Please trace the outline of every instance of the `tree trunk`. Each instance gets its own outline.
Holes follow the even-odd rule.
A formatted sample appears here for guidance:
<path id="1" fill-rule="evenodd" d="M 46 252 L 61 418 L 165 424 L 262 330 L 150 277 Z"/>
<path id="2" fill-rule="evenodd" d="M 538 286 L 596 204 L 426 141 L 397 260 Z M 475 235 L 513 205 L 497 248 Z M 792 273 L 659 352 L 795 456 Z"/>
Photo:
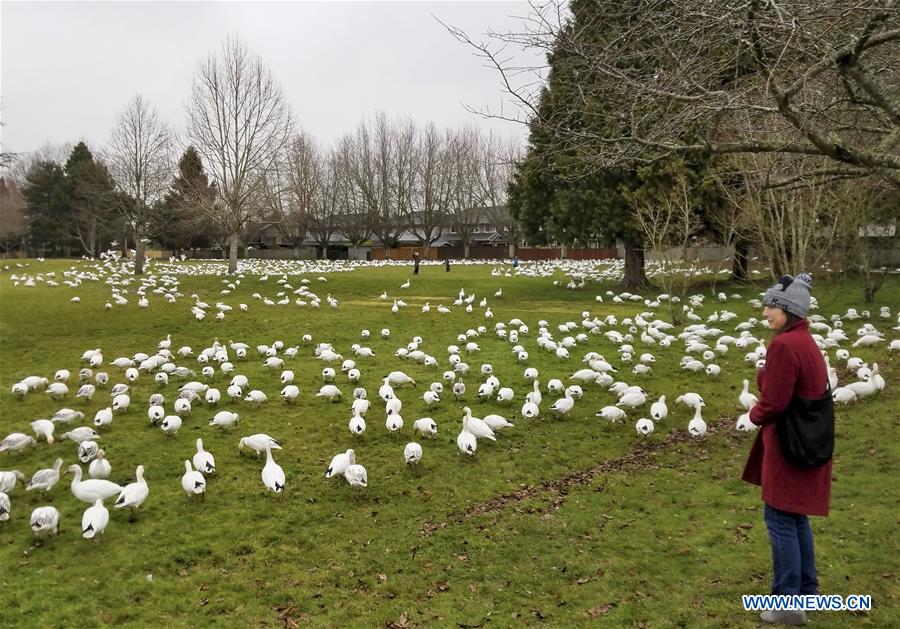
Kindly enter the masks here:
<path id="1" fill-rule="evenodd" d="M 508 248 L 508 257 L 513 259 L 516 255 L 516 244 L 514 243 L 509 243 Z"/>
<path id="2" fill-rule="evenodd" d="M 469 259 L 470 255 L 470 249 L 471 245 L 468 241 L 464 243 L 463 248 L 463 255 L 464 259 Z"/>
<path id="3" fill-rule="evenodd" d="M 732 271 L 731 280 L 741 281 L 747 279 L 749 256 L 749 243 L 741 238 L 734 241 L 734 252 L 732 260 Z"/>
<path id="4" fill-rule="evenodd" d="M 135 258 L 134 275 L 144 275 L 145 251 L 146 246 L 144 240 L 143 235 L 139 230 L 135 230 Z"/>
<path id="5" fill-rule="evenodd" d="M 123 234 L 122 251 L 122 255 L 124 259 L 128 259 L 128 229 L 126 225 Z"/>
<path id="6" fill-rule="evenodd" d="M 560 259 L 567 259 L 568 255 L 568 246 L 566 243 L 562 243 L 560 249 Z"/>
<path id="7" fill-rule="evenodd" d="M 229 248 L 228 265 L 228 274 L 234 274 L 237 272 L 237 260 L 239 236 L 238 233 L 231 233 L 228 237 Z"/>
<path id="8" fill-rule="evenodd" d="M 431 259 L 431 243 L 427 241 L 426 241 L 424 245 L 424 259 L 427 260 Z"/>
<path id="9" fill-rule="evenodd" d="M 633 290 L 647 285 L 647 279 L 644 270 L 644 263 L 645 261 L 643 248 L 629 240 L 625 240 L 625 261 L 624 276 L 622 287 L 628 290 Z"/>
<path id="10" fill-rule="evenodd" d="M 382 248 L 384 248 L 384 259 L 386 260 L 390 260 L 391 258 L 391 248 L 386 245 Z"/>

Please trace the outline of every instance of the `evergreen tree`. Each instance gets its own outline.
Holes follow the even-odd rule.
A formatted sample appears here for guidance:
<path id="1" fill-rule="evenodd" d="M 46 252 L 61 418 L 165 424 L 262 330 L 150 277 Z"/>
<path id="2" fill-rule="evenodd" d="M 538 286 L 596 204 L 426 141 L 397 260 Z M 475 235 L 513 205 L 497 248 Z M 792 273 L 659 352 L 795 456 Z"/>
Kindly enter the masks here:
<path id="1" fill-rule="evenodd" d="M 26 201 L 25 218 L 29 231 L 28 239 L 30 246 L 43 256 L 48 253 L 69 255 L 73 242 L 68 231 L 65 173 L 58 163 L 50 161 L 39 161 L 34 163 L 27 173 L 22 191 Z"/>
<path id="2" fill-rule="evenodd" d="M 571 137 L 603 137 L 626 132 L 610 126 L 626 124 L 608 113 L 621 106 L 608 97 L 603 77 L 597 76 L 588 59 L 578 54 L 583 48 L 567 46 L 567 38 L 577 36 L 581 45 L 593 38 L 599 41 L 613 36 L 643 11 L 652 10 L 634 3 L 626 3 L 619 14 L 600 20 L 598 5 L 590 0 L 574 0 L 570 5 L 572 17 L 564 27 L 554 49 L 548 56 L 549 71 L 547 85 L 542 89 L 536 113 L 531 122 L 527 155 L 518 166 L 509 189 L 509 204 L 527 237 L 538 244 L 552 237 L 566 245 L 597 239 L 609 243 L 621 240 L 625 249 L 625 288 L 633 289 L 647 283 L 644 271 L 643 235 L 634 219 L 634 205 L 637 195 L 657 194 L 671 181 L 673 170 L 693 168 L 704 159 L 693 156 L 684 162 L 648 153 L 644 165 L 661 161 L 662 166 L 646 168 L 640 163 L 614 168 L 599 167 L 590 157 L 603 147 L 579 145 Z M 624 60 L 622 63 L 647 63 L 653 56 Z M 566 137 L 555 134 L 561 127 L 566 130 Z"/>
<path id="3" fill-rule="evenodd" d="M 205 205 L 211 207 L 215 198 L 215 190 L 210 183 L 203 166 L 201 158 L 193 146 L 188 146 L 178 163 L 178 175 L 173 181 L 169 191 L 157 208 L 152 226 L 153 233 L 162 246 L 174 252 L 187 247 L 209 247 L 220 230 L 199 209 Z"/>
<path id="4" fill-rule="evenodd" d="M 69 225 L 73 238 L 79 242 L 86 253 L 91 256 L 98 256 L 100 252 L 101 240 L 108 240 L 113 237 L 109 230 L 114 218 L 115 196 L 114 186 L 108 171 L 104 165 L 94 160 L 93 155 L 84 142 L 80 142 L 73 150 L 65 166 L 66 184 L 65 188 L 67 204 L 71 218 Z"/>

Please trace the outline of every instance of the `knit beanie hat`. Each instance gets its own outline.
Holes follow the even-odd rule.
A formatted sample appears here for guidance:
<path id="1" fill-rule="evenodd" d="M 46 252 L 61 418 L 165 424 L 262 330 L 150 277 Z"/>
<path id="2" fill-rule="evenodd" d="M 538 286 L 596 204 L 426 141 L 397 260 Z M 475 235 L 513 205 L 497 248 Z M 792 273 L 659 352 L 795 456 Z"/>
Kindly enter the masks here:
<path id="1" fill-rule="evenodd" d="M 781 277 L 776 284 L 767 290 L 763 298 L 763 303 L 770 306 L 774 306 L 801 318 L 805 318 L 811 302 L 811 290 L 812 276 L 806 273 L 801 273 L 794 277 L 787 275 Z"/>

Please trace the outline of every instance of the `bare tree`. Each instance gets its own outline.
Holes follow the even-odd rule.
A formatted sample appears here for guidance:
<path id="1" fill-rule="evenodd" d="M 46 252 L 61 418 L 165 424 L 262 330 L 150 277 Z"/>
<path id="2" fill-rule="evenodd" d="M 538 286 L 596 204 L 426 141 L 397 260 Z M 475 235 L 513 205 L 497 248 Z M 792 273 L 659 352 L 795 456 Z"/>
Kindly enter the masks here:
<path id="1" fill-rule="evenodd" d="M 261 211 L 259 200 L 265 198 L 260 192 L 267 174 L 277 162 L 279 155 L 289 143 L 294 125 L 294 119 L 282 90 L 273 73 L 239 38 L 228 37 L 218 54 L 211 54 L 199 64 L 195 74 L 191 98 L 187 106 L 189 137 L 209 169 L 217 194 L 215 202 L 205 207 L 204 212 L 223 226 L 227 234 L 229 249 L 229 272 L 236 273 L 238 244 L 241 232 L 250 219 Z"/>
<path id="2" fill-rule="evenodd" d="M 120 191 L 128 196 L 129 200 L 123 209 L 127 224 L 135 238 L 135 275 L 143 274 L 146 240 L 152 217 L 152 206 L 165 195 L 172 172 L 173 163 L 172 146 L 172 132 L 155 108 L 151 108 L 149 102 L 138 93 L 118 117 L 106 153 L 106 161 L 113 179 Z"/>
<path id="3" fill-rule="evenodd" d="M 372 237 L 371 202 L 365 197 L 356 184 L 358 176 L 356 172 L 355 138 L 349 134 L 340 140 L 333 153 L 335 172 L 335 195 L 340 212 L 336 215 L 337 230 L 344 235 L 354 248 L 354 259 L 359 259 L 359 247 Z"/>
<path id="4" fill-rule="evenodd" d="M 667 302 L 674 325 L 681 323 L 681 309 L 677 304 L 683 302 L 693 277 L 694 265 L 689 262 L 688 246 L 701 228 L 701 221 L 694 202 L 689 184 L 684 176 L 677 176 L 673 184 L 660 199 L 658 195 L 637 195 L 634 216 L 643 233 L 645 248 L 655 252 L 656 262 L 653 275 L 668 296 Z"/>
<path id="5" fill-rule="evenodd" d="M 406 191 L 411 183 L 411 156 L 401 154 L 411 148 L 402 128 L 396 124 L 392 124 L 384 112 L 378 112 L 371 124 L 364 120 L 358 126 L 354 135 L 350 160 L 352 180 L 357 192 L 366 205 L 370 223 L 369 228 L 381 241 L 386 257 L 390 257 L 390 250 L 398 243 L 406 225 L 405 217 L 401 213 L 399 203 L 400 195 Z"/>
<path id="6" fill-rule="evenodd" d="M 485 215 L 501 237 L 507 240 L 510 258 L 515 256 L 515 249 L 521 237 L 521 229 L 506 207 L 508 187 L 516 164 L 521 157 L 520 146 L 508 139 L 503 139 L 490 135 L 482 141 L 481 148 L 479 186 L 485 207 Z"/>
<path id="7" fill-rule="evenodd" d="M 645 2 L 600 1 L 580 3 L 573 17 L 562 2 L 531 3 L 532 12 L 520 32 L 496 33 L 489 43 L 475 42 L 459 29 L 449 28 L 457 38 L 475 47 L 501 74 L 508 95 L 526 112 L 532 126 L 556 138 L 561 151 L 577 153 L 586 171 L 644 162 L 676 153 L 693 152 L 813 155 L 825 158 L 816 174 L 841 177 L 877 174 L 900 186 L 900 100 L 897 89 L 900 82 L 900 10 L 897 0 L 723 0 L 709 3 L 692 0 L 649 0 Z M 514 82 L 524 70 L 507 47 L 546 50 L 555 69 L 554 107 L 541 111 L 541 85 Z"/>
<path id="8" fill-rule="evenodd" d="M 479 183 L 481 172 L 478 132 L 471 127 L 448 132 L 448 156 L 453 182 L 449 197 L 449 221 L 453 231 L 462 240 L 465 258 L 469 258 L 471 245 L 474 239 L 475 230 L 482 218 L 484 200 Z"/>
<path id="9" fill-rule="evenodd" d="M 887 266 L 879 257 L 879 248 L 887 250 L 897 241 L 898 208 L 900 204 L 900 192 L 896 188 L 870 181 L 862 187 L 858 182 L 845 181 L 832 184 L 829 202 L 831 212 L 842 217 L 834 249 L 835 259 L 842 271 L 858 274 L 861 281 L 865 303 L 872 303 L 878 290 L 882 287 L 887 277 Z"/>
<path id="10" fill-rule="evenodd" d="M 742 175 L 743 179 L 738 189 L 724 188 L 731 203 L 740 208 L 741 218 L 738 226 L 758 248 L 770 264 L 771 275 L 776 278 L 784 274 L 817 268 L 828 255 L 842 229 L 846 216 L 832 211 L 826 177 L 816 168 L 816 162 L 808 158 L 780 155 L 750 155 L 745 159 L 750 163 Z M 783 181 L 788 175 L 804 185 L 790 186 L 773 186 L 772 181 Z"/>
<path id="11" fill-rule="evenodd" d="M 426 260 L 430 257 L 432 244 L 440 237 L 447 223 L 447 215 L 446 208 L 449 204 L 449 196 L 452 182 L 447 155 L 447 148 L 443 135 L 433 123 L 429 123 L 419 134 L 414 158 L 415 182 L 410 192 L 411 200 L 407 205 L 409 229 L 423 247 Z"/>
<path id="12" fill-rule="evenodd" d="M 309 228 L 313 239 L 319 247 L 321 258 L 327 258 L 329 244 L 338 227 L 337 221 L 342 199 L 342 184 L 339 159 L 332 151 L 321 168 L 321 182 L 318 193 L 314 200 L 309 218 Z"/>
<path id="13" fill-rule="evenodd" d="M 314 137 L 306 131 L 301 131 L 294 136 L 281 159 L 276 160 L 265 181 L 266 198 L 270 221 L 276 228 L 292 245 L 297 255 L 310 227 L 313 213 L 322 191 L 323 179 L 322 152 Z"/>

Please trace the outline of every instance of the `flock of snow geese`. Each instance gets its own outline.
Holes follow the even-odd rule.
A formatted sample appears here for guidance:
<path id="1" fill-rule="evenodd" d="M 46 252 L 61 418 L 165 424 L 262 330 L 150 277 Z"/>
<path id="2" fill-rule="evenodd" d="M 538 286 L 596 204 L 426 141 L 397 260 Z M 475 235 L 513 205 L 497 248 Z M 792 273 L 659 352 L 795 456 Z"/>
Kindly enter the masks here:
<path id="1" fill-rule="evenodd" d="M 740 300 L 742 295 L 717 294 L 717 309 L 704 317 L 699 312 L 707 297 L 693 294 L 681 307 L 688 322 L 680 331 L 654 312 L 679 298 L 660 295 L 653 299 L 629 293 L 604 294 L 613 303 L 628 303 L 648 309 L 630 317 L 602 316 L 583 310 L 580 322 L 568 321 L 555 325 L 539 319 L 534 330 L 519 317 L 487 326 L 495 316 L 487 298 L 461 291 L 448 305 L 424 303 L 421 313 L 478 312 L 485 322 L 460 332 L 443 360 L 426 352 L 424 340 L 419 335 L 395 350 L 395 359 L 435 369 L 435 380 L 421 391 L 427 409 L 439 405 L 446 387 L 457 401 L 468 403 L 466 378 L 477 377 L 476 397 L 512 409 L 521 393 L 499 380 L 491 363 L 469 366 L 492 336 L 509 345 L 511 360 L 521 365 L 527 388 L 519 415 L 526 420 L 537 419 L 545 410 L 557 418 L 571 414 L 586 387 L 603 387 L 617 397 L 617 403 L 602 407 L 595 415 L 616 423 L 636 414 L 635 431 L 648 436 L 669 414 L 666 394 L 652 401 L 641 385 L 619 380 L 628 369 L 635 380 L 652 372 L 657 353 L 683 348 L 682 369 L 716 379 L 723 371 L 715 360 L 731 351 L 743 352 L 747 367 L 765 364 L 766 347 L 753 331 L 766 324 L 754 317 L 742 321 L 726 308 L 728 300 Z M 87 480 L 79 463 L 67 466 L 74 498 L 89 505 L 82 516 L 82 536 L 88 540 L 104 532 L 111 518 L 105 502 L 134 515 L 151 493 L 141 464 L 136 467 L 135 481 L 123 486 L 109 480 L 111 466 L 98 442 L 104 430 L 131 408 L 137 382 L 152 380 L 156 388 L 147 401 L 147 421 L 172 437 L 201 405 L 214 409 L 221 404 L 265 407 L 270 397 L 239 371 L 255 354 L 276 381 L 282 403 L 295 404 L 302 395 L 289 361 L 313 357 L 324 364 L 318 396 L 337 403 L 344 398 L 340 386 L 353 387 L 348 429 L 356 438 L 366 433 L 372 399 L 360 383 L 365 361 L 376 355 L 372 348 L 356 342 L 349 347 L 354 357 L 345 359 L 331 343 L 315 343 L 308 333 L 294 346 L 278 340 L 269 345 L 217 341 L 197 352 L 189 346 L 176 347 L 168 334 L 153 351 L 107 359 L 100 348 L 85 350 L 78 370 L 60 369 L 51 376 L 29 375 L 11 386 L 11 396 L 22 398 L 40 393 L 59 405 L 70 396 L 77 381 L 74 397 L 80 404 L 108 394 L 111 403 L 96 411 L 91 426 L 83 426 L 85 412 L 66 407 L 30 422 L 31 432 L 12 432 L 0 442 L 2 456 L 44 443 L 72 441 L 78 461 L 87 467 Z M 886 385 L 877 363 L 869 364 L 850 351 L 861 346 L 886 347 L 889 352 L 900 351 L 900 339 L 888 340 L 880 326 L 890 325 L 893 314 L 884 306 L 876 315 L 850 308 L 845 314 L 809 315 L 810 329 L 825 357 L 835 401 L 844 404 L 878 393 Z M 13 286 L 64 285 L 76 288 L 85 282 L 103 282 L 111 288 L 106 308 L 124 307 L 136 299 L 137 308 L 148 308 L 151 297 L 173 303 L 185 297 L 180 291 L 179 275 L 224 274 L 221 265 L 193 265 L 172 259 L 144 277 L 130 276 L 128 266 L 109 254 L 92 266 L 73 266 L 58 279 L 55 273 L 12 273 Z M 239 274 L 221 279 L 220 298 L 226 298 L 248 277 L 264 284 L 273 278 L 277 294 L 271 299 L 255 292 L 252 297 L 267 306 L 321 307 L 323 301 L 303 278 L 295 290 L 291 276 L 311 272 L 324 284 L 328 272 L 353 270 L 357 265 L 256 260 L 245 262 Z M 27 491 L 49 493 L 62 477 L 64 458 L 56 458 L 52 466 L 35 471 L 28 481 L 20 470 L 0 471 L 0 521 L 10 520 L 11 494 L 21 482 Z M 466 405 L 456 443 L 462 456 L 476 456 L 479 440 L 496 441 L 498 432 L 514 426 L 504 415 L 493 413 L 477 418 Z M 384 405 L 385 429 L 395 434 L 404 428 L 402 393 L 417 384 L 404 370 L 393 370 L 382 378 L 375 400 Z M 272 453 L 282 449 L 279 441 L 266 433 L 240 437 L 238 447 L 266 457 L 260 476 L 266 490 L 283 495 L 287 479 Z M 215 458 L 198 437 L 194 457 L 185 460 L 181 487 L 188 497 L 202 496 L 207 491 L 207 478 L 216 473 Z M 343 477 L 352 487 L 366 488 L 369 476 L 352 448 L 333 456 L 324 477 Z M 694 411 L 686 430 L 701 438 L 708 428 L 701 414 L 706 403 L 697 392 L 683 392 L 673 401 Z M 30 521 L 35 536 L 56 535 L 61 513 L 49 504 L 34 509 Z M 529 362 L 529 350 L 551 353 L 566 370 L 562 377 L 543 377 Z M 614 344 L 616 356 L 609 360 L 597 351 L 583 351 L 580 369 L 567 367 L 578 347 L 587 345 L 596 334 Z M 234 308 L 221 300 L 212 306 L 191 294 L 191 316 L 202 321 L 212 309 L 222 321 Z M 735 426 L 742 431 L 755 430 L 748 413 L 757 400 L 745 378 L 737 403 L 744 410 Z M 216 409 L 208 425 L 229 431 L 241 420 L 238 411 Z M 436 437 L 439 425 L 432 417 L 421 417 L 412 422 L 413 432 L 421 438 Z M 556 265 L 521 265 L 514 274 L 549 278 Z M 403 448 L 403 461 L 412 467 L 423 458 L 423 445 L 413 440 Z M 831 355 L 857 379 L 841 385 Z M 619 264 L 612 260 L 591 273 L 607 277 Z M 586 266 L 580 265 L 569 282 L 586 282 Z M 173 384 L 179 384 L 168 411 L 165 392 Z M 398 297 L 390 307 L 395 313 L 408 305 Z M 323 303 L 338 309 L 339 301 L 328 294 Z M 495 264 L 492 276 L 511 275 Z M 360 331 L 362 344 L 373 336 L 368 329 Z M 216 385 L 216 378 L 229 379 L 222 392 Z M 380 330 L 382 340 L 390 340 L 390 328 Z M 763 307 L 758 298 L 748 300 L 755 309 Z M 604 301 L 604 295 L 596 295 L 594 306 Z M 438 378 L 441 362 L 448 368 Z M 546 405 L 544 395 L 556 397 Z M 385 290 L 379 300 L 389 301 Z M 502 288 L 493 297 L 502 299 Z"/>

